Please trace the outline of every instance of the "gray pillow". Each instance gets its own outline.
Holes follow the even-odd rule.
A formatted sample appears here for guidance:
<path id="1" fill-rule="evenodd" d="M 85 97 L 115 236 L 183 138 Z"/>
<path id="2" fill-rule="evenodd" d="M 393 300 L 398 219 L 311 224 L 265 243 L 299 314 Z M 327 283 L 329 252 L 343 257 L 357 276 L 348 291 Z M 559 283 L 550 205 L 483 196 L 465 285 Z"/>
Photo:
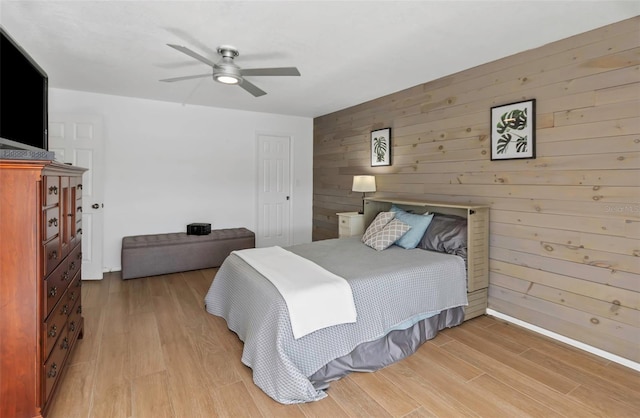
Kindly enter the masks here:
<path id="1" fill-rule="evenodd" d="M 467 219 L 459 216 L 435 213 L 433 218 L 422 239 L 417 247 L 428 250 L 441 252 L 458 255 L 462 257 L 466 260 L 467 246 Z"/>

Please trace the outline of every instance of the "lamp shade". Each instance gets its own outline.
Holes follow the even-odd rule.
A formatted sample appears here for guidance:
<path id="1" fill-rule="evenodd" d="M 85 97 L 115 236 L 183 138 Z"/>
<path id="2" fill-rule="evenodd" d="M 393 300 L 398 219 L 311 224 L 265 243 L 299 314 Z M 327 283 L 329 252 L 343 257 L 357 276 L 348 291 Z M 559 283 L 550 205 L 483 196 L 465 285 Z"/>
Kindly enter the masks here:
<path id="1" fill-rule="evenodd" d="M 364 192 L 362 193 L 371 192 L 376 192 L 375 176 L 369 175 L 363 175 L 361 176 L 354 176 L 353 181 L 352 191 L 357 192 Z"/>

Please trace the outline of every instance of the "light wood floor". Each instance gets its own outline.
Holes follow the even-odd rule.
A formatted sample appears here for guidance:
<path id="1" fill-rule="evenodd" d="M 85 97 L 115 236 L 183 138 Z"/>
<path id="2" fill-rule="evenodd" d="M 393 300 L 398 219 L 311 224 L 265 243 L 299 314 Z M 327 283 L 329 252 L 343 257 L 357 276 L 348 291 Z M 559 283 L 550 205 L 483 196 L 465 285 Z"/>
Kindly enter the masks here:
<path id="1" fill-rule="evenodd" d="M 315 403 L 284 406 L 270 399 L 252 383 L 251 370 L 240 363 L 242 344 L 221 319 L 208 314 L 203 310 L 203 298 L 216 271 L 212 269 L 150 278 L 121 281 L 118 273 L 111 273 L 101 282 L 83 282 L 83 313 L 86 319 L 84 336 L 73 355 L 50 413 L 49 418 L 101 417 L 164 417 L 189 418 L 222 416 L 273 417 L 446 417 L 469 416 L 497 417 L 556 416 L 579 417 L 635 417 L 640 409 L 640 373 L 488 317 L 480 317 L 443 332 L 407 359 L 374 373 L 356 373 L 332 384 L 325 399 Z"/>

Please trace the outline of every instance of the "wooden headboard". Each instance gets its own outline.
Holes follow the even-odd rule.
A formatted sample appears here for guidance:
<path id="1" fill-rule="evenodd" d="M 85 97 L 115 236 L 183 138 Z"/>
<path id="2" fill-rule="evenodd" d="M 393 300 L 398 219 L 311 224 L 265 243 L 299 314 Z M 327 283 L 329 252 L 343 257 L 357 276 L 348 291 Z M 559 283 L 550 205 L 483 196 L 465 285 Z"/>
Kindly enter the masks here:
<path id="1" fill-rule="evenodd" d="M 484 314 L 487 306 L 487 291 L 489 279 L 488 266 L 488 253 L 489 245 L 488 238 L 489 216 L 489 207 L 480 205 L 470 205 L 450 203 L 407 200 L 388 198 L 366 198 L 364 206 L 364 219 L 365 227 L 369 225 L 380 211 L 389 211 L 392 205 L 413 213 L 420 214 L 431 212 L 461 216 L 467 219 L 467 271 L 468 275 L 467 280 L 469 305 L 466 310 L 465 320 Z"/>

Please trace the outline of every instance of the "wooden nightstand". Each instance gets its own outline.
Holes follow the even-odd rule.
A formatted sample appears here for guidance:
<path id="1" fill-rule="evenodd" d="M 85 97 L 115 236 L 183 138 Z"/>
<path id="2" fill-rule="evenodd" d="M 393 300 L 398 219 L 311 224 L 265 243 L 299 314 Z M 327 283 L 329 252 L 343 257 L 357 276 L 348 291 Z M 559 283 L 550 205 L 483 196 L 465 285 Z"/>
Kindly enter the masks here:
<path id="1" fill-rule="evenodd" d="M 364 232 L 364 215 L 357 212 L 344 212 L 342 213 L 337 213 L 338 217 L 339 229 L 339 237 L 346 237 L 358 235 L 362 235 Z"/>

